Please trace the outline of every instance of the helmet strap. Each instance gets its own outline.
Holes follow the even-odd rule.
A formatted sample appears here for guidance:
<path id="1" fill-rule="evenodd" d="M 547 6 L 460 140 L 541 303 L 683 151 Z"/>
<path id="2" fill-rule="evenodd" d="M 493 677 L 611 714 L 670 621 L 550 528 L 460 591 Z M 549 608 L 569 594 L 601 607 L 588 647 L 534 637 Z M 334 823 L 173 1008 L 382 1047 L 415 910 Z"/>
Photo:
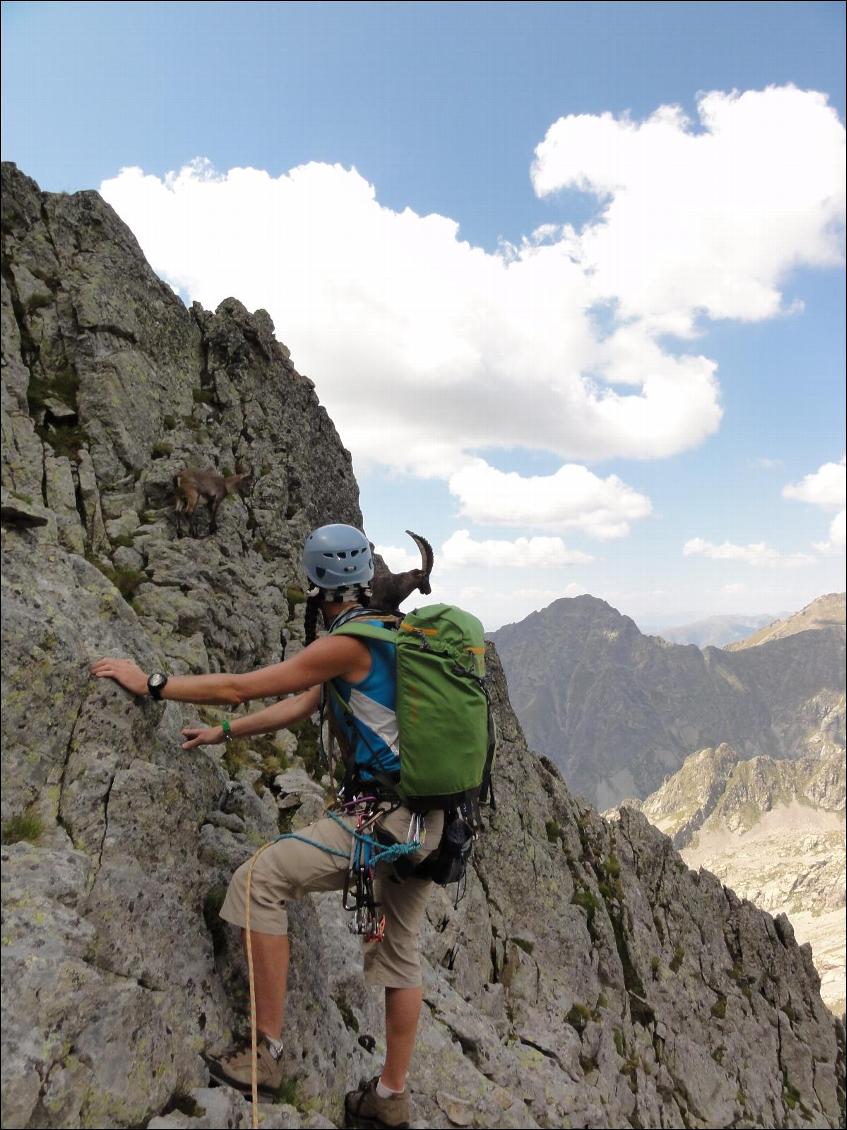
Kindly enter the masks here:
<path id="1" fill-rule="evenodd" d="M 332 603 L 367 602 L 371 596 L 371 589 L 368 585 L 356 584 L 327 589 L 316 586 L 308 590 L 306 594 L 309 599 L 313 598 L 322 603 Z"/>

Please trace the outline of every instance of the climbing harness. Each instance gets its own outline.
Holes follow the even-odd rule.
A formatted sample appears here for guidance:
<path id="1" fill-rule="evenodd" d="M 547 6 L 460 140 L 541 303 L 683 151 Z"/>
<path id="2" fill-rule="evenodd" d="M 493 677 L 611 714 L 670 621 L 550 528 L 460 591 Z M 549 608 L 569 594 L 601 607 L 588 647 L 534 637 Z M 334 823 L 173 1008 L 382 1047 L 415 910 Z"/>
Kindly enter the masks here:
<path id="1" fill-rule="evenodd" d="M 355 915 L 347 924 L 351 932 L 361 935 L 368 941 L 383 941 L 385 921 L 384 916 L 378 916 L 373 889 L 373 881 L 375 870 L 374 853 L 368 832 L 372 831 L 378 817 L 366 801 L 358 811 L 356 832 L 352 837 L 349 865 L 342 898 L 343 909 Z M 352 905 L 350 899 L 351 882 L 355 890 Z"/>

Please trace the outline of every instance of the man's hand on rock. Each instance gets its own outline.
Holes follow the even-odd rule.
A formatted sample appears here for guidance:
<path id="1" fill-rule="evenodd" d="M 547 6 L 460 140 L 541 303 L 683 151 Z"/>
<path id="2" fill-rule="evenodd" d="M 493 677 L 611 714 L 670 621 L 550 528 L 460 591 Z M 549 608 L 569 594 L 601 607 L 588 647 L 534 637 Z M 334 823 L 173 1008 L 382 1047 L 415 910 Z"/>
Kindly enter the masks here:
<path id="1" fill-rule="evenodd" d="M 106 657 L 96 661 L 91 668 L 91 674 L 98 678 L 112 678 L 127 690 L 136 695 L 148 695 L 147 675 L 137 664 L 130 660 L 111 658 Z"/>
<path id="2" fill-rule="evenodd" d="M 219 726 L 204 728 L 197 724 L 185 728 L 180 732 L 187 740 L 180 746 L 184 750 L 189 750 L 201 745 L 207 745 L 220 744 L 225 738 L 223 728 Z"/>

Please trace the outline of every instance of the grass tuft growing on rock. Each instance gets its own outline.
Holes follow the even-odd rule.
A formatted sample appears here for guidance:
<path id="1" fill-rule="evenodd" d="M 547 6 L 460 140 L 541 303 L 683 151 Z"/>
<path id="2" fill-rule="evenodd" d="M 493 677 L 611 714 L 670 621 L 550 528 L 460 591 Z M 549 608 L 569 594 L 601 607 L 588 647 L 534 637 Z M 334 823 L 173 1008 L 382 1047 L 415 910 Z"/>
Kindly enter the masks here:
<path id="1" fill-rule="evenodd" d="M 319 746 L 319 727 L 308 718 L 294 724 L 287 728 L 297 737 L 297 755 L 302 759 L 306 772 L 315 779 L 319 781 L 322 771 L 321 756 Z"/>
<path id="2" fill-rule="evenodd" d="M 343 994 L 340 994 L 334 999 L 345 1025 L 349 1029 L 357 1033 L 359 1032 L 359 1024 L 351 1005 Z"/>
<path id="3" fill-rule="evenodd" d="M 586 1006 L 578 1002 L 574 1002 L 566 1017 L 567 1021 L 580 1033 L 583 1031 L 588 1021 L 592 1019 L 592 1011 Z"/>
<path id="4" fill-rule="evenodd" d="M 783 1100 L 786 1107 L 790 1110 L 794 1110 L 801 1098 L 801 1094 L 788 1078 L 787 1072 L 783 1070 Z"/>
<path id="5" fill-rule="evenodd" d="M 275 1104 L 283 1104 L 297 1107 L 298 1103 L 298 1091 L 297 1082 L 295 1079 L 285 1078 L 280 1084 L 275 1093 L 273 1100 Z"/>
<path id="6" fill-rule="evenodd" d="M 31 813 L 24 813 L 13 817 L 2 825 L 2 844 L 10 844 L 23 841 L 37 844 L 44 830 L 43 822 L 37 814 Z"/>
<path id="7" fill-rule="evenodd" d="M 118 590 L 129 604 L 140 585 L 144 583 L 149 579 L 144 571 L 107 565 L 103 560 L 92 555 L 86 559 L 97 568 Z"/>
<path id="8" fill-rule="evenodd" d="M 600 905 L 598 901 L 591 891 L 586 888 L 580 888 L 575 891 L 571 900 L 572 904 L 579 906 L 586 910 L 589 916 L 589 919 L 593 919 L 593 915 Z"/>

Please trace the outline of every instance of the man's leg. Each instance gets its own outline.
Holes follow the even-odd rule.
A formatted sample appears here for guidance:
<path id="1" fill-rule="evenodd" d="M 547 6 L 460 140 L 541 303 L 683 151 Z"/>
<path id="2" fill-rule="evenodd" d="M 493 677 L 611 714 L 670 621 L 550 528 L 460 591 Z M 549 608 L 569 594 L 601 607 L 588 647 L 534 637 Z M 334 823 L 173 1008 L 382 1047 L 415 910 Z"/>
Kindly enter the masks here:
<path id="1" fill-rule="evenodd" d="M 258 1031 L 276 1041 L 281 1040 L 289 960 L 289 941 L 287 935 L 271 935 L 251 930 L 250 934 L 256 1007 L 256 1023 Z M 247 939 L 244 930 L 242 936 L 246 954 Z"/>
<path id="2" fill-rule="evenodd" d="M 419 940 L 422 916 L 433 883 L 412 877 L 399 884 L 386 877 L 380 884 L 378 897 L 386 916 L 386 932 L 382 943 L 368 943 L 365 947 L 365 978 L 368 983 L 383 986 L 385 994 L 386 1056 L 382 1072 L 359 1090 L 347 1093 L 345 1105 L 349 1126 L 407 1127 L 411 1119 L 410 1093 L 406 1081 L 414 1050 L 422 1000 Z"/>
<path id="3" fill-rule="evenodd" d="M 415 1045 L 417 1027 L 422 1003 L 422 987 L 385 988 L 386 1057 L 381 1079 L 384 1087 L 396 1092 L 402 1092 L 405 1088 L 406 1081 Z"/>
<path id="4" fill-rule="evenodd" d="M 254 867 L 249 860 L 233 874 L 220 915 L 224 920 L 241 927 L 246 954 L 246 922 L 247 876 L 251 875 L 250 902 L 251 941 L 258 1040 L 258 1067 L 259 1089 L 262 1094 L 273 1094 L 283 1079 L 281 1037 L 286 993 L 289 956 L 287 902 L 308 892 L 338 889 L 343 886 L 349 854 L 350 832 L 333 820 L 323 819 L 302 830 L 299 835 L 307 839 L 284 839 L 272 843 L 256 857 Z M 250 1089 L 252 1070 L 251 1044 L 249 1040 L 225 1056 L 205 1057 L 212 1077 L 245 1091 Z M 327 853 L 319 845 L 331 848 Z"/>

